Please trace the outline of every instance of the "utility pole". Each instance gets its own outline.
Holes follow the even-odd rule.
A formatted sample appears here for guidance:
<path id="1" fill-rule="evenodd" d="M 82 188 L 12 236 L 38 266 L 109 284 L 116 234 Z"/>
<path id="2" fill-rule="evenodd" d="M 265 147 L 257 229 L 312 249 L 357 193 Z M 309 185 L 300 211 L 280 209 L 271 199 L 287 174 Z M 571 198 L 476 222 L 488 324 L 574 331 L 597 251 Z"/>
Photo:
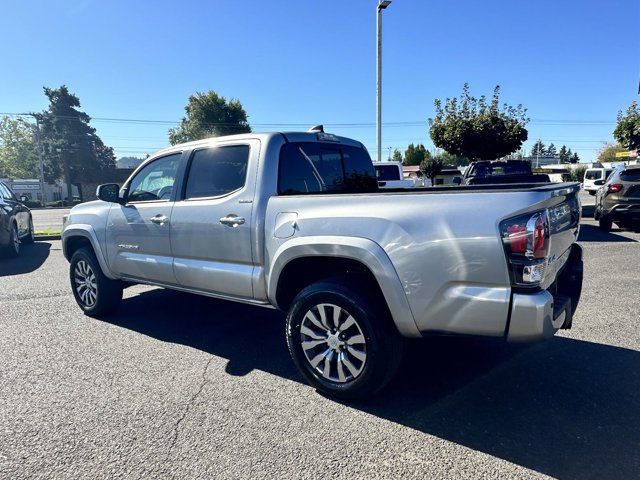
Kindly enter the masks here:
<path id="1" fill-rule="evenodd" d="M 381 122 L 382 116 L 381 112 L 382 90 L 382 11 L 388 7 L 392 0 L 379 0 L 376 9 L 377 31 L 376 60 L 377 81 L 376 84 L 376 138 L 377 154 L 376 159 L 379 163 L 382 159 L 381 134 Z"/>
<path id="2" fill-rule="evenodd" d="M 44 164 L 42 146 L 41 141 L 39 121 L 38 116 L 34 114 L 29 114 L 34 117 L 36 121 L 36 132 L 35 130 L 36 138 L 36 146 L 39 160 L 40 182 L 40 186 L 41 204 L 43 208 L 45 205 L 45 199 L 44 176 Z"/>

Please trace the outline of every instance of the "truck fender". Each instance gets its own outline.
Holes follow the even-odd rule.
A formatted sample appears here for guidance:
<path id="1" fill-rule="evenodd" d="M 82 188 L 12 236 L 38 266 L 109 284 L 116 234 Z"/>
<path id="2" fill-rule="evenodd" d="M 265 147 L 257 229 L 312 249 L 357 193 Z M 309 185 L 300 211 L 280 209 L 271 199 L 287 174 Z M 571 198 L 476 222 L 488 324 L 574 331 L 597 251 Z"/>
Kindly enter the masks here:
<path id="1" fill-rule="evenodd" d="M 391 313 L 394 322 L 399 332 L 406 337 L 421 337 L 406 295 L 401 282 L 389 258 L 383 248 L 372 240 L 356 237 L 326 236 L 307 236 L 294 238 L 280 245 L 276 251 L 266 275 L 267 297 L 272 304 L 277 306 L 276 297 L 277 288 L 281 273 L 289 262 L 298 258 L 312 256 L 335 257 L 346 258 L 360 262 L 370 270 L 376 279 Z"/>
<path id="2" fill-rule="evenodd" d="M 111 271 L 105 258 L 96 234 L 94 229 L 91 225 L 85 224 L 72 224 L 64 229 L 61 236 L 63 252 L 64 255 L 70 262 L 71 258 L 67 251 L 69 239 L 73 237 L 83 237 L 89 240 L 103 273 L 109 278 L 115 281 L 117 278 Z"/>

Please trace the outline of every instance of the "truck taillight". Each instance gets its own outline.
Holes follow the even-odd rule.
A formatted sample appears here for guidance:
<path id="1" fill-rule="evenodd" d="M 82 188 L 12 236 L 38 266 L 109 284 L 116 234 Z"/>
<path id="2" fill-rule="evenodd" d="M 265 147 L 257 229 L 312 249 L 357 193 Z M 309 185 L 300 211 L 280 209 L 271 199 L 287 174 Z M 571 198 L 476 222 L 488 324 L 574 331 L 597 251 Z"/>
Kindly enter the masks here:
<path id="1" fill-rule="evenodd" d="M 622 191 L 623 187 L 623 185 L 622 184 L 615 183 L 608 185 L 607 192 L 608 193 L 618 193 Z"/>
<path id="2" fill-rule="evenodd" d="M 501 225 L 501 230 L 502 238 L 508 254 L 536 259 L 542 259 L 546 257 L 549 251 L 549 222 L 546 210 L 532 215 L 529 214 L 503 221 Z"/>
<path id="3" fill-rule="evenodd" d="M 543 280 L 550 248 L 549 218 L 547 210 L 524 215 L 503 221 L 500 225 L 500 230 L 504 247 L 508 258 L 513 282 L 515 285 L 530 286 L 536 286 Z"/>

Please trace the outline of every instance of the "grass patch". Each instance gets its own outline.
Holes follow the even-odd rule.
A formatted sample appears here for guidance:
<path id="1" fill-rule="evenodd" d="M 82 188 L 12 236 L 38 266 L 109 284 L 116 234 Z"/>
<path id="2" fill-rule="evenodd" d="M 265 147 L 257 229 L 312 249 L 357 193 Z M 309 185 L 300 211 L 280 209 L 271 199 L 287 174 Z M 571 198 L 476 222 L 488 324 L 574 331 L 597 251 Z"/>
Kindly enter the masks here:
<path id="1" fill-rule="evenodd" d="M 36 230 L 35 232 L 35 236 L 47 236 L 58 235 L 62 234 L 60 229 L 51 229 L 49 230 Z"/>

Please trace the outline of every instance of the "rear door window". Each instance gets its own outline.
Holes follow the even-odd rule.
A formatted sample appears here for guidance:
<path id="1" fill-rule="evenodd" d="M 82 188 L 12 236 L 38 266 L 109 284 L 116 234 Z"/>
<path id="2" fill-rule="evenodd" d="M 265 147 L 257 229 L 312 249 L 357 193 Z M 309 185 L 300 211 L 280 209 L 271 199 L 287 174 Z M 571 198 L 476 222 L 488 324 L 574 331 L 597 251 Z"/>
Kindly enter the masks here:
<path id="1" fill-rule="evenodd" d="M 225 195 L 243 187 L 245 183 L 250 149 L 249 145 L 232 145 L 198 150 L 193 153 L 189 170 L 185 193 L 185 199 L 203 198 Z"/>
<path id="2" fill-rule="evenodd" d="M 601 179 L 602 175 L 602 171 L 600 170 L 587 170 L 584 178 L 587 180 L 596 180 Z"/>

